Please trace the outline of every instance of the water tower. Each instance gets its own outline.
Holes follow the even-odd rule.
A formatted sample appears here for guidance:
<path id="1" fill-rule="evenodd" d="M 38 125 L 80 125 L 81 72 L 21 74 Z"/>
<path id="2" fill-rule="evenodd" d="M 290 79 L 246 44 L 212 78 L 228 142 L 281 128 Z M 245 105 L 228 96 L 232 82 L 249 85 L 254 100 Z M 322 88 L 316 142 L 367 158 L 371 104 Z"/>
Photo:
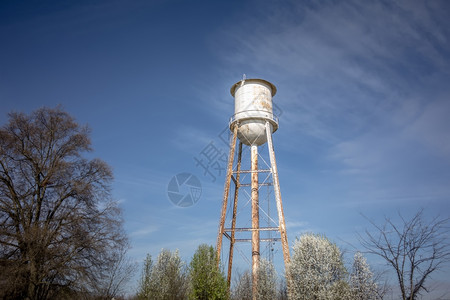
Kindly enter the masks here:
<path id="1" fill-rule="evenodd" d="M 272 97 L 276 94 L 276 87 L 270 82 L 260 79 L 243 79 L 232 86 L 230 91 L 235 100 L 235 112 L 230 121 L 230 127 L 231 135 L 227 169 L 217 241 L 217 249 L 218 265 L 222 252 L 223 239 L 224 235 L 229 241 L 228 266 L 227 280 L 230 285 L 232 271 L 234 247 L 236 242 L 251 242 L 251 258 L 253 289 L 253 299 L 256 295 L 255 290 L 257 286 L 257 272 L 259 267 L 261 242 L 271 243 L 280 240 L 286 271 L 290 260 L 289 249 L 282 203 L 276 162 L 272 140 L 272 135 L 278 128 L 278 119 L 273 113 Z M 278 221 L 273 221 L 274 226 L 260 226 L 260 212 L 264 213 L 270 220 L 275 220 L 261 207 L 259 196 L 262 185 L 272 189 L 276 206 Z M 251 207 L 250 216 L 245 217 L 239 214 L 240 219 L 245 218 L 251 221 L 251 226 L 245 227 L 237 226 L 238 205 L 241 189 L 250 188 L 247 193 Z M 269 163 L 262 159 L 268 168 L 258 167 L 258 148 L 267 143 L 268 149 Z M 243 156 L 243 145 L 250 148 L 249 169 L 242 168 Z M 243 233 L 250 234 L 251 238 L 240 238 L 236 236 Z M 275 233 L 280 237 L 265 236 L 261 239 L 261 234 L 266 234 Z M 234 194 L 230 196 L 230 183 L 234 182 Z M 235 157 L 237 138 L 239 142 L 237 160 Z M 231 215 L 227 214 L 227 210 L 232 210 Z M 260 177 L 265 179 L 260 182 Z M 228 205 L 230 197 L 230 208 Z M 245 182 L 246 177 L 249 182 Z"/>

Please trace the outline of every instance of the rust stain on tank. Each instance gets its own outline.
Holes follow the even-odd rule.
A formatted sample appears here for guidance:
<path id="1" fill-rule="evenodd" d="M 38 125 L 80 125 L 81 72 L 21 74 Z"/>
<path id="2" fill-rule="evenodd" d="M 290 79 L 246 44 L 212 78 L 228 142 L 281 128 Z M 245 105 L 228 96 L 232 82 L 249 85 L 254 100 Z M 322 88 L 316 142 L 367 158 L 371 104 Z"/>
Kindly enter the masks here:
<path id="1" fill-rule="evenodd" d="M 272 109 L 271 105 L 267 102 L 265 101 L 264 101 L 260 103 L 262 107 L 269 111 L 273 110 Z"/>
<path id="2" fill-rule="evenodd" d="M 256 99 L 253 101 L 253 105 L 256 107 L 258 107 L 259 106 L 268 111 L 272 111 L 272 106 L 266 101 L 258 99 Z"/>

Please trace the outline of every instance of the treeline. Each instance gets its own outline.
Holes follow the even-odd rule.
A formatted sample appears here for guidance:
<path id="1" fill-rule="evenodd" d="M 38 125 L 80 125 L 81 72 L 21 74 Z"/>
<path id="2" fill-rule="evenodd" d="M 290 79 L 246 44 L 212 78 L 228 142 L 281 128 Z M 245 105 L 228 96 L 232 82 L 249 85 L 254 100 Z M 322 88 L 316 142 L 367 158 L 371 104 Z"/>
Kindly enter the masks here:
<path id="1" fill-rule="evenodd" d="M 180 257 L 178 251 L 173 252 L 163 249 L 158 256 L 154 263 L 150 255 L 147 255 L 144 264 L 137 295 L 137 299 L 228 299 L 228 291 L 226 279 L 221 271 L 217 268 L 215 252 L 212 247 L 205 245 L 200 245 L 188 266 Z"/>
<path id="2" fill-rule="evenodd" d="M 400 222 L 394 222 L 386 216 L 382 225 L 369 220 L 372 228 L 357 236 L 364 252 L 381 258 L 386 264 L 386 268 L 375 276 L 361 252 L 356 252 L 349 267 L 344 263 L 343 255 L 338 246 L 323 235 L 305 234 L 296 240 L 291 248 L 291 260 L 286 274 L 277 274 L 271 262 L 261 260 L 258 274 L 257 299 L 325 300 L 330 299 L 346 299 L 370 300 L 381 299 L 392 290 L 401 300 L 414 300 L 426 293 L 433 292 L 433 285 L 430 279 L 433 274 L 445 268 L 450 261 L 449 218 L 436 217 L 427 219 L 421 209 L 410 218 L 406 218 L 399 213 Z M 138 293 L 138 299 L 252 299 L 252 275 L 247 271 L 234 280 L 227 294 L 224 274 L 216 269 L 213 248 L 201 245 L 188 267 L 180 259 L 177 252 L 163 250 L 153 266 L 150 256 L 147 258 Z M 396 278 L 388 283 L 380 281 L 380 274 L 389 272 Z M 182 282 L 179 289 L 157 284 L 163 282 Z M 436 297 L 441 297 L 449 292 L 448 288 L 439 293 Z M 177 281 L 168 278 L 177 273 Z M 168 260 L 178 262 L 169 264 Z"/>
<path id="3" fill-rule="evenodd" d="M 337 246 L 324 236 L 312 234 L 304 234 L 295 242 L 292 251 L 292 258 L 289 269 L 289 275 L 283 274 L 277 274 L 273 265 L 270 261 L 262 259 L 258 271 L 258 286 L 256 290 L 256 298 L 261 300 L 270 299 L 305 299 L 356 299 L 375 300 L 382 299 L 385 292 L 384 287 L 377 284 L 368 264 L 360 252 L 355 254 L 351 270 L 346 269 L 341 251 Z M 217 269 L 215 252 L 212 246 L 200 245 L 189 264 L 182 261 L 177 251 L 162 250 L 155 261 L 148 254 L 144 264 L 136 298 L 143 300 L 200 299 L 218 299 L 249 300 L 253 299 L 252 278 L 250 271 L 240 274 L 229 289 L 223 272 Z M 289 278 L 286 283 L 285 277 Z"/>

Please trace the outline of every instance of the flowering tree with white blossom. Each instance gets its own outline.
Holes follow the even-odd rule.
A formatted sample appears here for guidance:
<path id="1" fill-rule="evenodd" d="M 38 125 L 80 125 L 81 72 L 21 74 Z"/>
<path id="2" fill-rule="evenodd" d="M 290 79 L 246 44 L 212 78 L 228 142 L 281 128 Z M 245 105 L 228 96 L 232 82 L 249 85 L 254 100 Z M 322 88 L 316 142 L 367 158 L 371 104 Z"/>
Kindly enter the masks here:
<path id="1" fill-rule="evenodd" d="M 350 276 L 350 285 L 351 287 L 352 299 L 359 300 L 375 300 L 382 299 L 381 295 L 379 295 L 378 287 L 374 279 L 374 276 L 364 256 L 359 252 L 355 252 L 354 259 L 352 269 Z"/>
<path id="2" fill-rule="evenodd" d="M 333 243 L 324 236 L 313 234 L 305 234 L 295 241 L 289 269 L 290 275 L 290 299 L 308 300 L 315 299 L 319 300 L 326 299 L 350 299 L 350 288 L 347 282 L 348 274 L 344 265 L 341 252 L 337 245 Z"/>
<path id="3" fill-rule="evenodd" d="M 156 261 L 153 265 L 150 255 L 146 258 L 138 293 L 138 298 L 147 300 L 170 300 L 187 299 L 188 280 L 187 275 L 186 266 L 180 257 L 178 251 L 173 252 L 163 249 L 158 256 Z"/>

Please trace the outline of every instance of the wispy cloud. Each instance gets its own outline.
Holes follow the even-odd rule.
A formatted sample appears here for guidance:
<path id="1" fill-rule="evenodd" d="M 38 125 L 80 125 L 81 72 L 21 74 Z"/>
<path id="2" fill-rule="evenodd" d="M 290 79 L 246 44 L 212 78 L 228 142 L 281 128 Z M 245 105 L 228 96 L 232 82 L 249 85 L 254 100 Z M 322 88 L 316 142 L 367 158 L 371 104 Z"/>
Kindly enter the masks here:
<path id="1" fill-rule="evenodd" d="M 380 2 L 362 3 L 355 0 L 321 5 L 307 5 L 303 2 L 294 2 L 287 6 L 280 6 L 276 3 L 257 18 L 247 18 L 238 26 L 255 30 L 229 30 L 229 45 L 221 48 L 226 63 L 237 69 L 248 68 L 256 75 L 276 79 L 280 85 L 278 99 L 283 105 L 285 113 L 283 117 L 288 123 L 317 138 L 333 142 L 358 134 L 367 128 L 367 121 L 381 122 L 384 114 L 390 114 L 401 108 L 405 97 L 416 91 L 410 88 L 432 74 L 448 67 L 448 63 L 439 49 L 448 49 L 447 29 L 437 26 L 430 20 L 436 9 L 419 3 L 409 2 L 388 5 Z"/>
<path id="2" fill-rule="evenodd" d="M 269 1 L 253 15 L 242 17 L 236 25 L 226 28 L 218 34 L 216 50 L 229 70 L 246 70 L 248 77 L 260 77 L 274 81 L 278 88 L 278 93 L 273 100 L 283 109 L 281 139 L 290 141 L 279 145 L 293 154 L 303 147 L 306 139 L 315 140 L 321 150 L 314 158 L 317 162 L 316 167 L 326 166 L 329 176 L 352 178 L 353 187 L 345 196 L 354 196 L 347 203 L 355 203 L 357 197 L 369 202 L 375 199 L 393 199 L 399 203 L 407 199 L 418 202 L 450 196 L 444 180 L 450 176 L 445 167 L 438 167 L 440 161 L 447 165 L 450 160 L 450 111 L 449 64 L 450 32 L 447 22 L 448 6 L 442 2 L 405 1 L 364 3 L 357 1 L 310 3 L 290 1 L 285 5 Z M 292 165 L 294 175 L 299 173 L 298 166 Z M 340 181 L 341 188 L 350 183 Z"/>
<path id="3" fill-rule="evenodd" d="M 429 103 L 415 121 L 406 129 L 406 133 L 410 138 L 415 139 L 425 146 L 434 154 L 438 155 L 446 160 L 450 160 L 450 123 L 449 119 L 450 113 L 450 99 L 448 94 L 447 98 Z"/>
<path id="4" fill-rule="evenodd" d="M 286 223 L 286 227 L 291 230 L 297 228 L 306 228 L 308 225 L 308 223 L 303 221 L 287 221 Z"/>
<path id="5" fill-rule="evenodd" d="M 153 233 L 158 231 L 159 227 L 155 225 L 152 225 L 150 226 L 136 230 L 130 233 L 130 236 L 133 237 L 140 237 L 147 236 Z"/>
<path id="6" fill-rule="evenodd" d="M 206 146 L 217 137 L 216 135 L 212 135 L 207 132 L 205 128 L 188 126 L 182 126 L 175 132 L 174 137 L 172 141 L 173 145 L 174 145 L 178 148 L 191 153 L 196 154 L 202 150 Z M 217 132 L 218 135 L 221 132 Z"/>

